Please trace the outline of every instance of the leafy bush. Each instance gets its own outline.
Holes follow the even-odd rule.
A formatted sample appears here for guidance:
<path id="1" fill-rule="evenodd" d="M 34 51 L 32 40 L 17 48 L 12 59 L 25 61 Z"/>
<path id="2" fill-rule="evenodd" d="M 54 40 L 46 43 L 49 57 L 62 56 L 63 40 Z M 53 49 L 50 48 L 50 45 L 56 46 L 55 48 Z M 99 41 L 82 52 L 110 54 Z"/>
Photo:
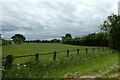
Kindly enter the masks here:
<path id="1" fill-rule="evenodd" d="M 83 37 L 72 38 L 68 38 L 63 40 L 63 43 L 68 44 L 76 45 L 89 46 L 108 46 L 109 41 L 109 37 L 108 33 L 104 32 L 100 32 L 98 33 L 93 33 Z"/>
<path id="2" fill-rule="evenodd" d="M 11 44 L 10 40 L 6 40 L 2 39 L 2 45 L 10 45 Z"/>

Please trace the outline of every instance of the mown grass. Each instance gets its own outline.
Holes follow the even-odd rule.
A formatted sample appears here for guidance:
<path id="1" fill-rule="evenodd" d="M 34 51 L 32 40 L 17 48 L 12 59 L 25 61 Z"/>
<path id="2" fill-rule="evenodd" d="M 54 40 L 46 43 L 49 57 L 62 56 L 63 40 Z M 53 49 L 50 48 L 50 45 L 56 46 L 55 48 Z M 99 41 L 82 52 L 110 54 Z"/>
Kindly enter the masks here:
<path id="1" fill-rule="evenodd" d="M 56 51 L 60 51 L 70 49 L 87 48 L 85 47 L 87 46 L 76 46 L 63 44 L 57 43 L 29 43 L 31 44 L 23 43 L 25 44 L 15 45 L 11 45 L 3 46 L 2 49 L 3 54 L 1 55 L 5 56 L 11 54 L 16 56 L 21 55 L 29 54 L 42 53 L 51 52 Z"/>
<path id="2" fill-rule="evenodd" d="M 117 78 L 117 76 L 109 76 L 105 74 L 111 74 L 118 73 L 118 68 L 115 67 L 118 66 L 118 52 L 109 50 L 95 50 L 94 54 L 92 51 L 88 51 L 88 55 L 87 53 L 86 55 L 84 50 L 80 52 L 79 56 L 76 55 L 76 52 L 71 52 L 69 57 L 67 58 L 65 57 L 65 53 L 63 53 L 64 56 L 59 57 L 58 53 L 57 56 L 58 56 L 55 62 L 52 58 L 50 59 L 41 59 L 37 62 L 36 62 L 33 60 L 30 61 L 30 63 L 22 65 L 14 66 L 12 68 L 4 70 L 3 68 L 3 78 L 79 78 L 85 75 L 98 76 L 98 77 L 107 78 Z M 41 49 L 39 52 L 41 51 L 41 53 L 44 52 L 58 51 L 70 49 L 85 48 L 87 47 L 76 46 L 60 44 L 28 44 L 32 46 L 30 46 L 30 51 L 29 51 L 31 54 L 37 50 L 38 48 Z M 11 45 L 9 46 L 13 46 L 8 48 L 13 53 L 15 53 L 15 55 L 18 55 L 16 51 L 16 49 L 19 53 L 21 51 L 17 48 L 15 48 L 15 51 L 9 48 L 17 47 L 21 48 L 21 49 L 24 53 L 25 54 L 23 47 L 26 48 L 28 47 L 27 44 L 23 44 L 21 45 L 14 45 L 16 46 Z M 8 46 L 4 46 L 3 50 L 3 54 L 6 55 L 7 55 L 8 54 L 5 47 L 9 47 Z M 19 55 L 21 55 L 20 53 Z M 5 53 L 6 51 L 6 54 Z"/>
<path id="3" fill-rule="evenodd" d="M 79 47 L 79 49 L 84 48 L 86 48 L 85 46 L 79 46 L 67 45 L 63 44 L 51 43 L 29 43 L 31 44 L 23 43 L 25 44 L 15 45 L 11 45 L 3 46 L 2 49 L 2 56 L 5 57 L 8 55 L 18 56 L 23 55 L 30 54 L 34 54 L 39 53 L 40 54 L 48 52 L 52 52 L 57 51 L 57 52 L 67 50 L 73 49 L 77 50 Z M 35 60 L 35 59 L 34 55 L 33 57 L 29 57 L 25 58 L 15 59 L 14 61 L 15 65 L 16 63 L 20 63 L 27 62 L 31 60 Z M 50 55 L 40 56 L 39 59 L 44 59 L 53 58 L 53 54 Z M 65 51 L 64 53 L 57 54 L 57 57 L 61 57 L 66 56 L 66 55 Z M 76 54 L 76 52 L 70 52 L 70 54 Z M 85 51 L 81 51 L 84 53 L 85 53 Z M 88 47 L 88 48 L 92 48 L 93 47 Z"/>

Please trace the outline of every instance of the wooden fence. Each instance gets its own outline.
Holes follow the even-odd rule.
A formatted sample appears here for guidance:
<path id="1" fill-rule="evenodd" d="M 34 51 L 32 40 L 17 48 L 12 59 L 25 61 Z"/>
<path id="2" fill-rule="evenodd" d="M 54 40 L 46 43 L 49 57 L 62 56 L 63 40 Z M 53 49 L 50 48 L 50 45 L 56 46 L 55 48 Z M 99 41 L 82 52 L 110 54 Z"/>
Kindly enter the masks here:
<path id="1" fill-rule="evenodd" d="M 72 50 L 68 50 L 62 51 L 57 52 L 57 51 L 46 53 L 39 54 L 41 53 L 39 53 L 26 55 L 20 56 L 7 55 L 7 56 L 2 58 L 3 60 L 7 60 L 5 62 L 6 65 L 7 63 L 7 66 L 11 66 L 13 62 L 14 59 L 19 58 L 27 57 L 34 56 L 35 57 L 35 61 L 38 61 L 39 60 L 39 56 L 44 55 L 53 54 L 53 60 L 55 61 L 56 60 L 56 56 L 57 54 L 65 52 L 66 54 L 67 59 L 69 57 L 69 53 L 72 51 L 76 51 L 77 53 L 75 54 L 79 55 L 81 50 L 85 50 L 85 53 L 88 54 L 88 51 L 91 50 L 92 50 L 93 53 L 95 50 L 100 50 L 100 49 L 104 50 L 109 48 L 105 47 L 98 47 L 96 48 L 90 48 L 78 49 L 74 50 L 76 49 Z"/>

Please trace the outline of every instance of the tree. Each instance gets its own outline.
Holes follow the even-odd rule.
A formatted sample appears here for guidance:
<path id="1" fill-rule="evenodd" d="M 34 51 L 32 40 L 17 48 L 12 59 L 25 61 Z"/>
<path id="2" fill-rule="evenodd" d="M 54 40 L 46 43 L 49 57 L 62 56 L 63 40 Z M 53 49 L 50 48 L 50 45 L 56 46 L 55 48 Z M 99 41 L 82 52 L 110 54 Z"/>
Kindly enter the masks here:
<path id="1" fill-rule="evenodd" d="M 26 39 L 23 35 L 19 34 L 15 34 L 15 35 L 11 37 L 13 39 L 14 43 L 19 44 L 20 44 L 26 40 Z"/>
<path id="2" fill-rule="evenodd" d="M 60 40 L 58 39 L 53 39 L 49 42 L 54 43 L 60 43 Z"/>
<path id="3" fill-rule="evenodd" d="M 65 36 L 62 36 L 62 41 L 69 39 L 73 39 L 72 38 L 71 34 L 65 34 Z"/>
<path id="4" fill-rule="evenodd" d="M 109 38 L 110 42 L 109 40 L 110 44 L 109 42 L 111 48 L 115 49 L 120 50 L 120 36 L 119 38 L 120 34 L 120 15 L 110 14 L 112 15 L 108 16 L 107 20 L 105 20 L 101 26 L 101 30 L 108 32 L 110 37 Z"/>
<path id="5" fill-rule="evenodd" d="M 62 36 L 62 42 L 65 43 L 71 43 L 69 42 L 73 39 L 72 38 L 71 34 L 65 34 L 65 36 Z"/>

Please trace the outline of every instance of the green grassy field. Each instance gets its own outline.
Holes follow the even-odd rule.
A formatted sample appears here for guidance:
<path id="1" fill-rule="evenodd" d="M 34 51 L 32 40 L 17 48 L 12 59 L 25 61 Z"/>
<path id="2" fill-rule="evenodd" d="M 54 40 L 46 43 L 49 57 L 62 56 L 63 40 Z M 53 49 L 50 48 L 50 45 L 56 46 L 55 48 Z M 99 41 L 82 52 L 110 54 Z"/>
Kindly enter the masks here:
<path id="1" fill-rule="evenodd" d="M 104 52 L 101 48 L 100 50 L 95 50 L 94 53 L 90 50 L 89 49 L 88 54 L 85 54 L 85 50 L 80 51 L 80 53 L 78 57 L 76 52 L 70 52 L 70 56 L 68 58 L 64 57 L 66 56 L 66 53 L 57 54 L 57 58 L 56 61 L 52 60 L 53 56 L 54 55 L 42 56 L 40 57 L 38 62 L 35 61 L 33 57 L 29 58 L 24 58 L 16 60 L 13 62 L 18 64 L 18 66 L 13 66 L 12 68 L 5 70 L 3 68 L 3 78 L 87 78 L 91 77 L 109 78 L 118 78 L 118 53 L 119 52 L 108 49 L 109 50 L 104 50 Z M 84 46 L 77 46 L 61 44 L 54 44 L 48 43 L 50 44 L 29 44 L 13 45 L 3 46 L 2 50 L 3 52 L 3 56 L 5 56 L 9 54 L 11 54 L 15 56 L 29 54 L 41 53 L 57 51 L 61 51 L 69 49 L 78 49 L 87 48 Z M 26 62 L 29 61 L 32 63 L 25 64 L 23 65 L 19 65 L 19 63 Z M 90 47 L 88 48 L 92 48 L 94 47 Z M 49 57 L 49 61 L 48 59 Z"/>
<path id="2" fill-rule="evenodd" d="M 29 44 L 25 43 L 26 44 L 15 45 L 11 45 L 3 46 L 2 49 L 3 54 L 2 55 L 4 56 L 10 54 L 12 54 L 16 56 L 21 55 L 28 54 L 43 53 L 47 52 L 60 51 L 70 49 L 87 48 L 84 46 L 77 46 L 69 45 L 61 44 L 57 43 L 59 44 L 55 43 L 33 43 Z"/>
<path id="3" fill-rule="evenodd" d="M 22 55 L 33 54 L 40 53 L 40 54 L 48 52 L 49 52 L 59 51 L 57 52 L 67 50 L 70 49 L 68 50 L 72 49 L 76 49 L 76 51 L 79 47 L 79 49 L 86 48 L 85 46 L 79 46 L 67 45 L 63 44 L 49 43 L 41 44 L 37 43 L 33 43 L 31 44 L 27 44 L 15 45 L 11 45 L 3 46 L 2 49 L 2 56 L 5 57 L 8 55 L 18 56 Z M 19 63 L 26 62 L 30 60 L 34 60 L 35 57 L 29 57 L 27 58 L 16 59 L 14 62 L 15 63 Z M 40 59 L 46 58 L 44 59 L 53 58 L 53 54 L 50 55 L 40 56 Z M 62 54 L 57 54 L 57 57 L 66 56 L 66 53 L 60 53 Z M 70 52 L 70 54 L 74 54 L 76 52 Z M 85 51 L 81 51 L 84 53 L 85 53 Z M 90 48 L 89 46 L 88 48 Z"/>

